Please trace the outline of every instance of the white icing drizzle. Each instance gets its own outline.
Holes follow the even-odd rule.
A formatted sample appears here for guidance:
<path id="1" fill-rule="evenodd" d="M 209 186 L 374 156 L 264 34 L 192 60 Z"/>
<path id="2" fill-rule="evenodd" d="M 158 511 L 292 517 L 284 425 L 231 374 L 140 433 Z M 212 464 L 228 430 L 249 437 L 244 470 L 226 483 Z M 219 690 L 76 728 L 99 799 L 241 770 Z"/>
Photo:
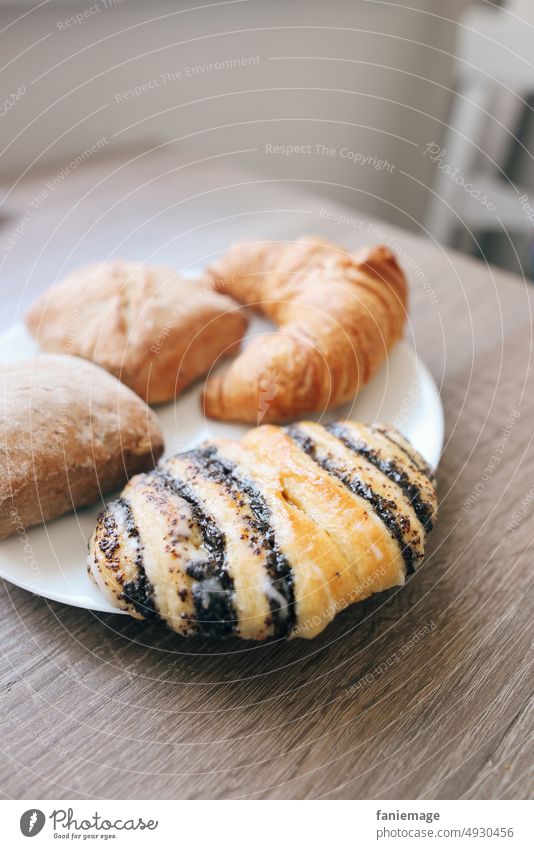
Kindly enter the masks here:
<path id="1" fill-rule="evenodd" d="M 198 586 L 200 587 L 201 595 L 201 601 L 202 605 L 205 610 L 209 609 L 210 605 L 210 596 L 215 593 L 220 594 L 226 593 L 217 577 L 211 577 L 201 581 Z"/>
<path id="2" fill-rule="evenodd" d="M 278 606 L 277 614 L 283 618 L 287 618 L 289 614 L 288 604 L 286 598 L 275 588 L 269 580 L 263 582 L 262 588 L 270 603 L 271 601 Z"/>
<path id="3" fill-rule="evenodd" d="M 126 581 L 134 580 L 137 576 L 137 559 L 141 549 L 140 540 L 138 534 L 131 535 L 127 532 L 128 516 L 127 508 L 119 501 L 112 501 L 108 508 L 112 514 L 115 521 L 120 538 L 121 547 L 126 550 L 127 558 L 121 557 L 121 564 L 124 575 Z"/>
<path id="4" fill-rule="evenodd" d="M 378 546 L 374 543 L 370 544 L 370 549 L 374 556 L 378 561 L 382 560 L 384 556 L 383 553 Z"/>

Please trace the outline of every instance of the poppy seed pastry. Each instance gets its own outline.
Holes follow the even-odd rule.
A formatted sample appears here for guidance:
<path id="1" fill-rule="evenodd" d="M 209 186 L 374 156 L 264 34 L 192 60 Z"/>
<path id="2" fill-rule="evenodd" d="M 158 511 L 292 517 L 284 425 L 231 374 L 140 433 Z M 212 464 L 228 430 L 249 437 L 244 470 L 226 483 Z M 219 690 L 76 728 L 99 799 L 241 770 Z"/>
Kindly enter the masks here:
<path id="1" fill-rule="evenodd" d="M 382 245 L 353 253 L 313 235 L 289 243 L 257 242 L 231 247 L 209 271 L 214 286 L 225 283 L 225 291 L 239 301 L 261 312 L 278 326 L 277 331 L 258 336 L 251 340 L 225 372 L 209 377 L 204 392 L 204 407 L 208 416 L 218 419 L 254 423 L 285 422 L 309 412 L 320 412 L 348 401 L 372 378 L 403 331 L 407 305 L 407 285 L 404 275 L 391 251 Z"/>
<path id="2" fill-rule="evenodd" d="M 42 294 L 26 315 L 26 325 L 44 351 L 71 354 L 93 361 L 114 375 L 150 404 L 162 403 L 171 400 L 209 370 L 219 358 L 231 354 L 245 332 L 248 320 L 239 306 L 229 298 L 214 291 L 206 281 L 186 279 L 167 267 L 115 261 L 85 267 L 75 271 L 60 283 Z"/>
<path id="3" fill-rule="evenodd" d="M 109 602 L 138 619 L 157 618 L 181 635 L 234 636 L 254 640 L 296 637 L 311 638 L 321 632 L 340 610 L 373 594 L 402 584 L 423 560 L 426 535 L 435 521 L 437 502 L 431 472 L 422 457 L 394 430 L 347 421 L 325 426 L 307 421 L 284 428 L 266 424 L 248 432 L 241 441 L 219 440 L 205 443 L 197 449 L 169 458 L 153 471 L 132 479 L 121 495 L 101 513 L 89 546 L 88 571 Z"/>
<path id="4" fill-rule="evenodd" d="M 76 508 L 91 504 L 124 485 L 129 476 L 153 468 L 163 451 L 163 436 L 154 412 L 134 393 L 104 370 L 82 359 L 60 355 L 43 355 L 31 360 L 1 367 L 2 390 L 0 396 L 0 538 L 34 525 L 51 520 Z"/>

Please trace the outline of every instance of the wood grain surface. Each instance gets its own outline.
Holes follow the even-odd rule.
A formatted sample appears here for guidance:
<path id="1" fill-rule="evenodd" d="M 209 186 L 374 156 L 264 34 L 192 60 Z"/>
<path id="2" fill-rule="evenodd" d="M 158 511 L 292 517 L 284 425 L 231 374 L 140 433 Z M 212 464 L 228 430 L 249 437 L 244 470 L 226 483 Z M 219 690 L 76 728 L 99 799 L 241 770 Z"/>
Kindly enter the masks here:
<path id="1" fill-rule="evenodd" d="M 260 236 L 286 238 L 315 231 L 350 246 L 385 241 L 398 248 L 411 282 L 411 323 L 406 335 L 429 366 L 441 390 L 446 418 L 446 445 L 439 472 L 440 513 L 424 565 L 402 590 L 392 591 L 346 611 L 316 640 L 264 645 L 180 639 L 156 626 L 50 603 L 5 583 L 1 589 L 2 696 L 0 790 L 6 798 L 47 798 L 523 798 L 532 794 L 532 575 L 534 502 L 532 336 L 532 295 L 526 282 L 442 248 L 425 237 L 358 219 L 358 192 L 348 189 L 344 207 L 310 193 L 310 187 L 288 180 L 267 182 L 227 162 L 202 163 L 177 170 L 174 151 L 161 151 L 130 160 L 99 160 L 82 167 L 49 196 L 5 261 L 1 274 L 3 327 L 13 322 L 35 294 L 79 262 L 113 256 L 170 262 L 178 266 L 200 264 L 234 239 Z M 48 175 L 20 185 L 9 197 L 14 219 L 0 230 L 3 244 Z"/>

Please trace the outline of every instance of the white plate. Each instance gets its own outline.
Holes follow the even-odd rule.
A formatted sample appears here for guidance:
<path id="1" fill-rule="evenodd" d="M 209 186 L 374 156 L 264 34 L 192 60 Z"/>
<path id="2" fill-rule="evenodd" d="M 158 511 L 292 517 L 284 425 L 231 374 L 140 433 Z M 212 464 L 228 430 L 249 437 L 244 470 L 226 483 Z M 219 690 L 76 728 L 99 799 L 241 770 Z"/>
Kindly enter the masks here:
<path id="1" fill-rule="evenodd" d="M 18 586 L 49 599 L 97 611 L 119 613 L 102 598 L 86 573 L 86 558 L 87 542 L 102 507 L 101 503 L 35 528 L 0 542 L 0 576 Z M 353 404 L 331 411 L 321 417 L 322 421 L 345 417 L 368 422 L 379 421 L 394 424 L 410 441 L 433 468 L 437 467 L 442 448 L 444 431 L 443 412 L 437 388 L 425 365 L 405 342 L 400 342 L 395 348 L 386 362 L 370 384 L 363 389 Z M 205 438 L 214 437 L 239 438 L 249 427 L 210 421 L 203 417 L 199 400 L 200 384 L 183 395 L 174 403 L 157 408 L 166 442 L 166 455 L 193 447 Z M 22 325 L 16 325 L 0 338 L 0 363 L 32 357 L 38 352 L 36 346 Z M 249 334 L 257 334 L 272 328 L 260 319 L 251 321 Z"/>

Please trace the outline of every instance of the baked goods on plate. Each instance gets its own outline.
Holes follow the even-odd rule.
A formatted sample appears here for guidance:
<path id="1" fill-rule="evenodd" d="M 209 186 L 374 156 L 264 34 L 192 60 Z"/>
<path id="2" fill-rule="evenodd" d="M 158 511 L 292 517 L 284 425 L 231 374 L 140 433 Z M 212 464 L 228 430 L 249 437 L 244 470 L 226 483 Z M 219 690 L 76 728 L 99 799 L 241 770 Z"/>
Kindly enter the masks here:
<path id="1" fill-rule="evenodd" d="M 393 422 L 433 467 L 437 465 L 443 441 L 443 415 L 435 383 L 414 350 L 404 342 L 395 343 L 404 322 L 406 298 L 404 278 L 389 251 L 381 247 L 351 255 L 324 240 L 306 238 L 290 244 L 262 243 L 230 251 L 200 282 L 194 282 L 191 297 L 179 298 L 184 283 L 169 269 L 147 269 L 136 264 L 110 263 L 84 270 L 52 291 L 30 310 L 28 324 L 42 346 L 94 356 L 152 401 L 164 400 L 235 347 L 247 320 L 224 292 L 229 292 L 251 307 L 250 339 L 227 372 L 210 380 L 204 397 L 219 420 L 204 417 L 198 383 L 158 412 L 158 420 L 171 452 L 189 450 L 189 455 L 167 460 L 161 467 L 201 462 L 196 449 L 206 438 L 240 468 L 236 473 L 228 466 L 225 479 L 236 494 L 246 473 L 257 477 L 270 512 L 280 489 L 280 463 L 292 468 L 307 463 L 311 484 L 328 472 L 331 490 L 349 492 L 346 483 L 302 449 L 309 439 L 298 442 L 300 430 L 265 429 L 257 447 L 251 434 L 239 443 L 247 428 L 236 421 L 268 422 L 300 415 L 311 407 L 317 410 L 308 417 L 328 425 L 337 419 Z M 95 610 L 139 613 L 142 585 L 127 603 L 120 587 L 137 581 L 138 564 L 130 560 L 143 536 L 154 540 L 149 549 L 157 554 L 148 569 L 168 568 L 156 531 L 167 534 L 167 517 L 175 518 L 178 537 L 183 531 L 183 521 L 173 513 L 174 497 L 152 492 L 159 472 L 127 488 L 122 500 L 135 502 L 155 520 L 152 528 L 141 518 L 141 537 L 136 537 L 137 507 L 111 506 L 108 531 L 116 520 L 127 530 L 128 543 L 109 543 L 117 555 L 116 577 L 91 569 L 100 581 L 101 591 L 84 570 L 84 543 L 93 531 L 102 495 L 79 483 L 65 499 L 65 482 L 83 480 L 84 470 L 74 463 L 45 496 L 28 497 L 28 512 L 14 513 L 10 527 L 3 525 L 2 534 L 18 531 L 0 545 L 0 575 L 18 585 L 52 599 Z M 180 633 L 234 632 L 259 639 L 282 635 L 284 614 L 272 609 L 262 620 L 266 602 L 241 583 L 242 573 L 234 556 L 227 570 L 236 588 L 221 598 L 232 598 L 238 614 L 215 617 L 180 605 L 175 623 L 176 587 L 156 577 L 153 585 L 158 599 L 164 585 L 169 587 L 167 620 Z M 350 593 L 344 577 L 325 612 L 324 595 L 330 593 L 331 573 L 325 566 L 323 588 L 312 587 L 317 606 L 310 625 L 303 594 L 299 595 L 289 634 L 311 636 L 345 605 L 380 588 L 380 578 L 391 586 L 401 573 L 389 542 L 386 574 L 354 583 L 358 570 L 346 556 Z M 115 478 L 117 452 L 116 427 L 109 427 L 99 459 L 100 489 L 121 485 L 137 469 L 150 469 L 161 451 L 161 436 L 151 420 L 153 456 L 142 466 L 129 465 Z M 233 514 L 217 483 L 205 481 L 200 487 L 205 511 L 219 509 L 216 524 L 228 545 L 240 523 L 256 520 L 243 504 Z M 0 362 L 36 356 L 36 342 L 18 325 L 0 338 Z M 201 571 L 185 576 L 194 583 L 180 589 L 200 594 L 210 609 L 211 564 L 207 574 Z M 99 505 L 25 532 L 29 525 L 96 499 Z M 75 411 L 95 402 L 95 395 L 78 373 Z M 304 527 L 319 528 L 311 546 L 330 532 L 309 520 L 314 515 L 310 501 L 302 511 Z M 283 554 L 296 575 L 302 555 L 285 535 L 290 554 Z M 258 573 L 258 555 L 244 550 L 241 539 L 236 548 Z M 25 445 L 17 427 L 8 430 L 10 445 Z M 337 523 L 350 536 L 351 509 Z M 41 455 L 56 463 L 53 438 Z M 208 544 L 193 531 L 191 541 L 202 553 Z M 422 539 L 412 543 L 414 565 L 420 559 Z M 264 596 L 275 597 L 280 587 L 264 585 Z M 320 583 L 320 565 L 308 571 Z M 174 536 L 167 544 L 182 550 Z M 269 319 L 280 326 L 274 334 Z M 87 420 L 81 412 L 77 426 Z M 246 465 L 253 455 L 255 468 Z"/>
<path id="2" fill-rule="evenodd" d="M 187 279 L 166 266 L 147 266 L 136 263 L 114 261 L 81 268 L 42 295 L 28 312 L 25 323 L 43 351 L 72 354 L 93 361 L 113 374 L 149 403 L 161 403 L 171 400 L 212 367 L 219 357 L 231 355 L 248 326 L 246 316 L 236 303 L 226 296 L 213 291 L 206 281 Z"/>
<path id="3" fill-rule="evenodd" d="M 153 467 L 163 452 L 163 436 L 155 415 L 140 398 L 104 370 L 82 359 L 57 355 L 43 355 L 34 359 L 1 366 L 0 417 L 1 437 L 0 462 L 0 539 L 39 523 L 54 519 L 73 509 L 93 503 L 105 494 L 121 487 L 130 476 Z"/>
<path id="4" fill-rule="evenodd" d="M 406 280 L 392 253 L 384 246 L 363 249 L 353 254 L 318 237 L 308 236 L 291 243 L 259 242 L 233 246 L 209 271 L 214 285 L 257 310 L 278 325 L 278 330 L 252 339 L 224 373 L 209 377 L 204 394 L 204 407 L 207 415 L 219 419 L 252 423 L 284 422 L 310 412 L 321 412 L 350 400 L 371 379 L 402 332 L 406 316 L 407 290 Z"/>
<path id="5" fill-rule="evenodd" d="M 375 593 L 400 584 L 423 560 L 426 535 L 435 520 L 437 505 L 432 473 L 420 454 L 395 430 L 345 421 L 326 425 L 307 421 L 284 428 L 268 425 L 249 431 L 241 441 L 213 440 L 193 450 L 168 458 L 156 470 L 133 478 L 120 496 L 100 514 L 89 548 L 88 570 L 109 603 L 139 619 L 157 617 L 181 635 L 235 636 L 255 640 L 291 637 L 312 638 L 323 630 L 338 611 Z"/>

